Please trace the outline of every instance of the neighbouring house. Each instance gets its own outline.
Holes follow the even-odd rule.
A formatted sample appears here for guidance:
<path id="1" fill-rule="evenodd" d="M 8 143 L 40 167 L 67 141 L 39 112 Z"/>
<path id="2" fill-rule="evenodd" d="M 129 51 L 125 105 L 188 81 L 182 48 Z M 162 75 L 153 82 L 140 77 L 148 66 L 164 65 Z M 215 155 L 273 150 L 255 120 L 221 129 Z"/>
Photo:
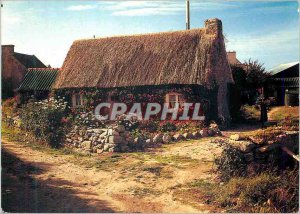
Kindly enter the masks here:
<path id="1" fill-rule="evenodd" d="M 277 105 L 298 106 L 299 104 L 299 62 L 291 62 L 293 63 L 282 64 L 270 70 L 271 75 L 266 85 L 265 90 L 265 95 L 268 97 L 275 98 L 276 103 Z"/>
<path id="2" fill-rule="evenodd" d="M 228 51 L 227 54 L 228 60 L 230 64 L 230 65 L 234 66 L 238 66 L 246 70 L 247 69 L 247 65 L 246 64 L 241 62 L 237 57 L 236 51 Z"/>
<path id="3" fill-rule="evenodd" d="M 52 88 L 52 86 L 56 79 L 57 75 L 59 71 L 59 68 L 30 68 L 26 74 L 17 91 L 19 94 L 21 103 L 23 103 L 32 98 L 39 100 L 46 99 L 48 96 Z"/>
<path id="4" fill-rule="evenodd" d="M 228 60 L 231 65 L 238 65 L 243 64 L 237 59 L 236 55 L 236 51 L 228 51 L 227 54 Z"/>
<path id="5" fill-rule="evenodd" d="M 18 88 L 27 71 L 28 68 L 45 68 L 46 66 L 34 55 L 29 55 L 15 52 L 14 49 L 14 45 L 2 45 L 2 96 L 4 97 L 8 97 L 13 96 L 13 94 L 14 90 Z"/>
<path id="6" fill-rule="evenodd" d="M 230 119 L 228 105 L 228 86 L 233 80 L 226 52 L 222 30 L 222 22 L 218 19 L 207 19 L 204 28 L 181 31 L 127 36 L 120 36 L 104 38 L 80 40 L 74 41 L 68 53 L 54 85 L 55 94 L 66 97 L 73 107 L 83 107 L 94 106 L 100 102 L 125 102 L 129 104 L 135 102 L 145 103 L 149 102 L 168 103 L 171 107 L 174 103 L 193 102 L 200 102 L 203 107 L 203 111 L 207 119 L 221 119 L 226 121 Z"/>

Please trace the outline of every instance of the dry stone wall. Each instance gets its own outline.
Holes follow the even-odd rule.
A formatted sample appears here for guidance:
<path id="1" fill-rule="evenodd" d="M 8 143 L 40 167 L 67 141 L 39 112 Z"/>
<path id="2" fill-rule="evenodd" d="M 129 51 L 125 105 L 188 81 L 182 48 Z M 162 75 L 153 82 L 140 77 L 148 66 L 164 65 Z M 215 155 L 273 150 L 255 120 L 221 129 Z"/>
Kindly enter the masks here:
<path id="1" fill-rule="evenodd" d="M 66 139 L 65 146 L 72 148 L 84 153 L 97 153 L 99 154 L 105 152 L 128 152 L 140 150 L 151 147 L 157 147 L 164 144 L 186 140 L 195 139 L 199 139 L 202 137 L 216 136 L 216 135 L 220 136 L 221 133 L 217 126 L 202 129 L 202 130 L 192 132 L 188 132 L 183 134 L 177 133 L 169 134 L 171 133 L 158 133 L 151 137 L 146 137 L 142 135 L 134 138 L 134 134 L 126 130 L 123 125 L 112 125 L 106 128 L 89 128 L 74 126 L 71 131 L 67 134 Z"/>
<path id="2" fill-rule="evenodd" d="M 288 155 L 283 152 L 281 148 L 285 147 L 292 151 L 298 151 L 299 147 L 299 131 L 287 131 L 282 134 L 275 137 L 273 141 L 262 143 L 257 143 L 256 141 L 239 139 L 241 137 L 237 134 L 232 135 L 228 138 L 216 139 L 212 141 L 218 143 L 222 142 L 222 145 L 227 144 L 241 151 L 247 163 L 259 163 L 261 164 L 274 163 L 282 160 L 282 155 Z"/>

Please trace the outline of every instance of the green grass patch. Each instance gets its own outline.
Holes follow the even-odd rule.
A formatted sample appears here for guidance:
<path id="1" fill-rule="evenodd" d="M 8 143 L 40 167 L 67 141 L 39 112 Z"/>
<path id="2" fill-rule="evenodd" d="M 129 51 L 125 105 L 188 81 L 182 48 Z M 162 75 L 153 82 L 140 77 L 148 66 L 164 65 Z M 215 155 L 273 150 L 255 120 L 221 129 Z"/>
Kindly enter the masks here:
<path id="1" fill-rule="evenodd" d="M 163 164 L 179 166 L 183 164 L 194 164 L 199 163 L 199 161 L 195 159 L 189 158 L 191 157 L 176 155 L 154 155 L 152 158 L 159 163 Z"/>
<path id="2" fill-rule="evenodd" d="M 271 173 L 263 173 L 259 175 L 251 177 L 238 178 L 238 177 L 230 179 L 228 183 L 221 184 L 209 182 L 202 180 L 197 180 L 182 186 L 178 186 L 174 192 L 175 198 L 179 199 L 184 202 L 192 204 L 203 203 L 210 204 L 226 210 L 226 212 L 274 212 L 296 212 L 298 209 L 298 192 L 299 194 L 298 186 L 298 171 L 287 171 L 280 175 L 276 175 Z M 188 197 L 181 197 L 185 195 Z"/>
<path id="3" fill-rule="evenodd" d="M 129 191 L 135 196 L 141 197 L 154 196 L 159 196 L 162 192 L 158 190 L 156 190 L 152 188 L 147 188 L 135 187 L 131 187 L 133 188 L 129 188 Z"/>
<path id="4" fill-rule="evenodd" d="M 246 105 L 242 106 L 240 110 L 241 114 L 242 117 L 246 120 L 259 120 L 260 118 L 260 111 L 255 105 L 249 106 L 250 105 Z"/>
<path id="5" fill-rule="evenodd" d="M 271 116 L 273 120 L 279 121 L 283 120 L 288 119 L 296 121 L 299 121 L 299 107 L 293 107 L 284 106 L 280 107 L 274 107 L 273 112 Z"/>

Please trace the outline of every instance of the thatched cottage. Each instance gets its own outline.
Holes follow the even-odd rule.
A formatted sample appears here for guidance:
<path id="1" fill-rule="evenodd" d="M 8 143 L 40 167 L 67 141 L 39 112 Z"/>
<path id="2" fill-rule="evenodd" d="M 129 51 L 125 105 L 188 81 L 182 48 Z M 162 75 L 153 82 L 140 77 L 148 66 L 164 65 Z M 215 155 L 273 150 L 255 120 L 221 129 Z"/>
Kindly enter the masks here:
<path id="1" fill-rule="evenodd" d="M 122 36 L 74 41 L 68 53 L 55 83 L 54 88 L 56 95 L 66 96 L 69 100 L 73 107 L 84 107 L 93 106 L 102 101 L 117 102 L 166 102 L 171 104 L 184 102 L 199 102 L 203 103 L 205 114 L 210 120 L 220 118 L 229 119 L 228 100 L 228 83 L 234 83 L 226 53 L 222 28 L 222 22 L 218 19 L 207 19 L 204 28 L 180 31 L 140 35 Z"/>

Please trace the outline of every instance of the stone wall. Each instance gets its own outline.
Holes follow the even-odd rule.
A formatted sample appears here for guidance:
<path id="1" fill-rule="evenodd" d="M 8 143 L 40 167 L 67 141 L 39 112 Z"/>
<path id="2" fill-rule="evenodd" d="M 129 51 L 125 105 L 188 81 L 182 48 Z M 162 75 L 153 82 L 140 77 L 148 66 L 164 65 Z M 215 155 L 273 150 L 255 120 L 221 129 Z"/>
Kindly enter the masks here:
<path id="1" fill-rule="evenodd" d="M 222 141 L 222 142 L 240 150 L 243 154 L 245 159 L 248 164 L 253 163 L 265 164 L 272 163 L 279 163 L 279 161 L 282 161 L 282 156 L 288 156 L 283 152 L 282 148 L 285 147 L 292 151 L 297 152 L 299 147 L 299 132 L 295 131 L 288 131 L 283 134 L 276 136 L 273 140 L 266 143 L 258 143 L 254 141 L 250 140 L 241 140 L 238 134 L 232 135 L 227 139 L 217 139 L 213 142 L 218 142 Z"/>
<path id="2" fill-rule="evenodd" d="M 220 136 L 221 132 L 216 125 L 213 125 L 208 128 L 193 132 L 188 132 L 183 134 L 177 133 L 170 134 L 168 133 L 158 133 L 151 137 L 146 137 L 142 135 L 134 137 L 135 134 L 127 131 L 123 125 L 112 125 L 106 128 L 87 128 L 76 126 L 74 126 L 70 132 L 66 136 L 65 146 L 68 147 L 74 148 L 74 149 L 84 153 L 97 153 L 99 154 L 105 152 L 123 152 L 140 151 L 150 147 L 157 147 L 163 144 L 181 141 L 181 140 L 200 139 L 201 137 Z"/>

